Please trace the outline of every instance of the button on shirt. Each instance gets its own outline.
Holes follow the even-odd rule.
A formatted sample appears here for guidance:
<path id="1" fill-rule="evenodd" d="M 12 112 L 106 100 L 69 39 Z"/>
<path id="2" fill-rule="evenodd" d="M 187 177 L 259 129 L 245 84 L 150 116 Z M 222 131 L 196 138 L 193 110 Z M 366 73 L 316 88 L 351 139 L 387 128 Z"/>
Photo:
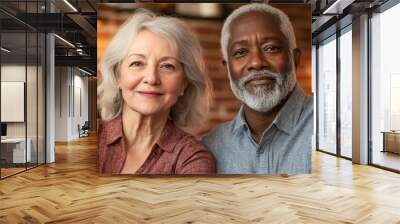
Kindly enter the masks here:
<path id="1" fill-rule="evenodd" d="M 311 144 L 313 128 L 313 98 L 306 95 L 300 86 L 296 85 L 293 91 L 284 105 L 279 112 L 269 128 L 264 133 L 259 144 L 255 142 L 244 116 L 243 106 L 241 107 L 237 116 L 232 121 L 225 123 L 218 127 L 209 135 L 204 138 L 203 142 L 212 153 L 217 161 L 217 167 L 218 173 L 225 174 L 247 174 L 251 173 L 260 174 L 280 174 L 284 173 L 288 174 L 311 173 Z"/>
<path id="2" fill-rule="evenodd" d="M 215 161 L 211 153 L 199 142 L 192 136 L 176 127 L 171 120 L 168 120 L 159 139 L 152 149 L 150 154 L 142 165 L 136 172 L 136 174 L 211 174 L 216 172 Z M 98 120 L 98 169 L 99 173 L 120 174 L 123 167 L 127 156 L 127 152 L 123 135 L 122 120 L 121 115 L 108 122 Z"/>

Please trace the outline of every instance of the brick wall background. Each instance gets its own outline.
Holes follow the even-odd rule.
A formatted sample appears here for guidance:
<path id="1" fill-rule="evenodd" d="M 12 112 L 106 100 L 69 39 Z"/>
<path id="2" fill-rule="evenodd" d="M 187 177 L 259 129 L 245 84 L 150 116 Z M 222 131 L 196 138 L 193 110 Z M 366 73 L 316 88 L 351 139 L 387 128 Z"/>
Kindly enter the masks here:
<path id="1" fill-rule="evenodd" d="M 213 104 L 207 121 L 203 126 L 189 131 L 197 137 L 201 137 L 213 129 L 216 125 L 234 118 L 241 104 L 235 97 L 231 91 L 226 69 L 222 64 L 222 56 L 219 43 L 223 19 L 218 20 L 212 19 L 190 18 L 181 18 L 187 22 L 199 39 L 202 46 L 204 55 L 208 70 L 208 74 L 212 81 L 214 92 Z M 297 43 L 302 52 L 300 64 L 297 70 L 297 79 L 306 92 L 311 96 L 311 9 L 309 4 L 273 4 L 273 6 L 281 9 L 289 15 L 295 29 Z M 122 10 L 109 4 L 100 4 L 98 12 L 97 31 L 97 52 L 98 62 L 101 60 L 108 43 L 116 32 L 118 28 L 132 12 L 128 10 Z M 174 10 L 176 4 L 170 4 L 162 3 L 160 4 L 143 4 L 140 6 L 161 12 Z M 238 4 L 229 4 L 229 7 L 234 8 L 241 6 Z M 101 82 L 101 74 L 98 72 L 98 82 Z"/>

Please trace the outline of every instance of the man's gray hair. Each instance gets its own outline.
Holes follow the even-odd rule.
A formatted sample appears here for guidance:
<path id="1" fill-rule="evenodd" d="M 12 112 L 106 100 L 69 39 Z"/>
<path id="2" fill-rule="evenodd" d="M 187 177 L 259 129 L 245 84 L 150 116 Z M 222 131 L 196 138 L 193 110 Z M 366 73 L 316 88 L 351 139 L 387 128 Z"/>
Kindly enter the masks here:
<path id="1" fill-rule="evenodd" d="M 123 99 L 117 83 L 121 63 L 126 56 L 138 33 L 143 30 L 147 30 L 161 36 L 167 40 L 178 59 L 183 65 L 183 72 L 188 85 L 184 92 L 184 95 L 179 97 L 176 103 L 171 109 L 170 116 L 177 126 L 183 128 L 189 128 L 198 125 L 206 118 L 211 102 L 211 96 L 212 92 L 210 79 L 208 78 L 200 44 L 196 37 L 190 32 L 190 28 L 181 20 L 172 17 L 158 16 L 147 10 L 140 9 L 120 27 L 118 31 L 111 41 L 106 50 L 103 59 L 99 64 L 99 68 L 102 76 L 102 81 L 98 87 L 98 106 L 101 118 L 107 121 L 111 120 L 121 113 L 123 104 Z"/>
<path id="2" fill-rule="evenodd" d="M 235 10 L 229 15 L 225 21 L 222 29 L 221 38 L 221 45 L 223 57 L 226 62 L 228 59 L 228 44 L 230 39 L 231 31 L 231 24 L 235 19 L 244 14 L 252 12 L 258 12 L 267 14 L 277 18 L 280 23 L 280 27 L 281 31 L 285 36 L 289 44 L 290 51 L 296 48 L 296 40 L 294 30 L 291 22 L 287 15 L 282 11 L 267 4 L 261 3 L 251 3 L 253 4 L 248 4 L 241 7 Z"/>

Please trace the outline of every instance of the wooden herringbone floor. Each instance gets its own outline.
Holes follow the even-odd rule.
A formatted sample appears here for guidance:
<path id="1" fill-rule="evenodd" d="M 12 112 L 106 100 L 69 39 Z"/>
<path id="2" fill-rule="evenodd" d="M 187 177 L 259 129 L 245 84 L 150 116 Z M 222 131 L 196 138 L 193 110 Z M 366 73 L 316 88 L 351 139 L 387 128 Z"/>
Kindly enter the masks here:
<path id="1" fill-rule="evenodd" d="M 313 174 L 286 177 L 276 176 L 233 176 L 211 177 L 164 177 L 98 176 L 95 169 L 96 153 L 96 144 L 94 136 L 66 144 L 57 144 L 56 151 L 57 163 L 39 167 L 24 173 L 0 181 L 0 223 L 173 223 L 374 223 L 400 223 L 400 175 L 367 166 L 352 165 L 350 161 L 336 158 L 316 151 L 313 156 Z"/>

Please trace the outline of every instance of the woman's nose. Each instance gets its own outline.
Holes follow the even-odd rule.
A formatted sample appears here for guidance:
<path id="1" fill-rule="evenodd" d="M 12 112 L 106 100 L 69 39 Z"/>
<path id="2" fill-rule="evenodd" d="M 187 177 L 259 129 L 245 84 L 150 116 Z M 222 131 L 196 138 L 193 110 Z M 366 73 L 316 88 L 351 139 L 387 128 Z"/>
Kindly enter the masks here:
<path id="1" fill-rule="evenodd" d="M 145 71 L 143 79 L 143 82 L 150 85 L 158 85 L 160 84 L 160 80 L 157 68 L 156 66 L 148 66 L 148 67 Z"/>

